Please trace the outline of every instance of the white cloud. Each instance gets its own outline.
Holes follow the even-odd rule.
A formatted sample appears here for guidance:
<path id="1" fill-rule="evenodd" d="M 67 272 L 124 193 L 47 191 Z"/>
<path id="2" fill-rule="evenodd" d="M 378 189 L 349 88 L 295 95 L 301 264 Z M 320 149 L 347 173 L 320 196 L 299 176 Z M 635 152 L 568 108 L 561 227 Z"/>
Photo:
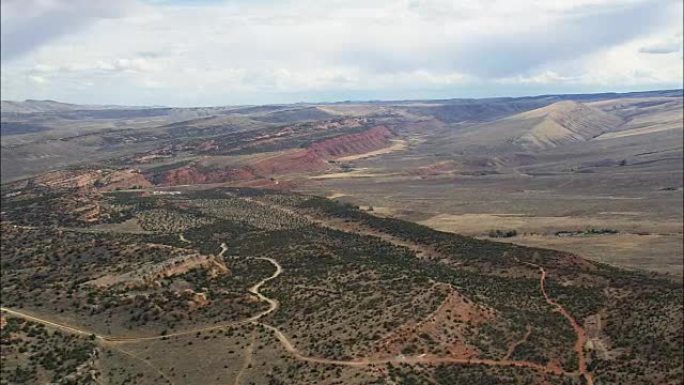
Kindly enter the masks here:
<path id="1" fill-rule="evenodd" d="M 30 81 L 39 85 L 47 83 L 48 81 L 47 79 L 41 76 L 37 75 L 32 75 L 28 76 L 28 78 Z"/>
<path id="2" fill-rule="evenodd" d="M 38 39 L 32 34 L 21 35 L 34 21 L 24 25 L 15 11 L 6 17 L 14 27 L 7 34 L 3 24 L 3 42 L 11 39 L 11 54 L 3 53 L 3 98 L 37 97 L 33 93 L 75 102 L 164 104 L 174 105 L 256 103 L 355 98 L 407 98 L 531 93 L 555 87 L 554 92 L 601 87 L 611 91 L 629 86 L 674 87 L 681 83 L 681 33 L 681 0 L 531 0 L 509 1 L 446 0 L 366 1 L 356 0 L 263 2 L 233 1 L 196 4 L 176 0 L 167 5 L 157 3 L 123 2 L 111 7 L 103 3 L 32 0 L 35 13 L 43 19 L 56 15 L 71 15 L 65 22 L 46 29 L 59 33 Z M 31 77 L 44 79 L 39 91 Z M 69 25 L 70 20 L 78 20 L 76 29 Z M 14 8 L 20 2 L 9 1 Z"/>
<path id="3" fill-rule="evenodd" d="M 2 53 L 2 61 L 9 60 L 27 53 L 66 34 L 71 33 L 88 24 L 103 18 L 109 18 L 121 16 L 126 7 L 131 4 L 128 0 L 109 1 L 105 0 L 3 0 L 1 4 L 2 26 L 2 39 L 0 49 Z"/>
<path id="4" fill-rule="evenodd" d="M 680 57 L 684 47 L 684 40 L 681 31 L 678 34 L 654 39 L 645 43 L 639 50 L 640 53 L 653 54 L 668 54 L 679 53 Z"/>

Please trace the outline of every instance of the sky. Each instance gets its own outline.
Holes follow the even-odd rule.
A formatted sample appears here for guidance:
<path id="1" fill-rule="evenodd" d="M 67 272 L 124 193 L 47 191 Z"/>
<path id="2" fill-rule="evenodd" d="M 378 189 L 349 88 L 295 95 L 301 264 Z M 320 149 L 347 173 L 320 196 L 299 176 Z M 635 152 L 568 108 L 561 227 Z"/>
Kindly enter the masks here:
<path id="1" fill-rule="evenodd" d="M 224 0 L 1 0 L 1 84 L 2 100 L 45 99 L 88 104 L 195 106 L 313 102 L 514 96 L 560 93 L 615 92 L 683 88 L 683 0 Z"/>

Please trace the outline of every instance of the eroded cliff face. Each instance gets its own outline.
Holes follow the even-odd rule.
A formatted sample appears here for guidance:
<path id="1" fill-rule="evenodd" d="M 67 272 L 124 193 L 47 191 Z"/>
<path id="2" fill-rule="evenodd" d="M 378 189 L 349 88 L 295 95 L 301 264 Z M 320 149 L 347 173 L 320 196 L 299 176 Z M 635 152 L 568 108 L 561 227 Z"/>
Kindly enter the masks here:
<path id="1" fill-rule="evenodd" d="M 240 168 L 222 169 L 205 169 L 195 166 L 186 166 L 176 169 L 170 170 L 160 175 L 150 177 L 155 184 L 167 186 L 201 184 L 248 181 L 258 178 L 255 174 L 245 167 Z"/>
<path id="2" fill-rule="evenodd" d="M 361 154 L 377 150 L 385 147 L 389 145 L 389 141 L 394 135 L 392 131 L 386 126 L 377 126 L 365 131 L 354 134 L 345 135 L 315 143 L 310 146 L 309 150 L 322 157 L 328 159 Z"/>
<path id="3" fill-rule="evenodd" d="M 156 184 L 169 186 L 180 185 L 235 182 L 241 183 L 273 178 L 290 174 L 321 172 L 335 167 L 328 161 L 351 155 L 363 154 L 390 146 L 390 139 L 394 137 L 394 133 L 386 126 L 376 126 L 365 131 L 357 133 L 344 135 L 316 142 L 306 148 L 285 151 L 277 154 L 260 157 L 256 157 L 245 164 L 236 167 L 224 168 L 209 168 L 193 165 L 167 171 L 162 174 L 148 177 Z"/>
<path id="4" fill-rule="evenodd" d="M 323 157 L 308 149 L 304 149 L 286 152 L 275 156 L 262 159 L 246 167 L 253 170 L 255 174 L 265 177 L 268 177 L 296 173 L 302 173 L 320 171 L 324 170 L 330 167 L 328 163 Z"/>
<path id="5" fill-rule="evenodd" d="M 58 191 L 69 191 L 69 194 L 54 196 L 52 204 L 64 212 L 69 212 L 74 223 L 96 224 L 106 222 L 118 213 L 119 208 L 96 198 L 116 190 L 141 190 L 155 186 L 168 186 L 214 184 L 227 184 L 237 186 L 284 189 L 294 188 L 302 178 L 323 173 L 341 171 L 341 165 L 351 160 L 346 158 L 366 154 L 392 146 L 395 135 L 391 129 L 383 125 L 376 125 L 358 132 L 344 134 L 316 141 L 303 148 L 290 148 L 282 151 L 256 153 L 238 157 L 215 156 L 209 155 L 198 157 L 195 163 L 179 165 L 174 168 L 154 172 L 154 167 L 144 172 L 134 168 L 84 168 L 49 172 L 29 179 L 12 183 L 15 187 L 30 186 Z M 172 149 L 165 146 L 159 156 L 174 157 Z M 205 141 L 206 146 L 214 145 L 213 141 Z"/>

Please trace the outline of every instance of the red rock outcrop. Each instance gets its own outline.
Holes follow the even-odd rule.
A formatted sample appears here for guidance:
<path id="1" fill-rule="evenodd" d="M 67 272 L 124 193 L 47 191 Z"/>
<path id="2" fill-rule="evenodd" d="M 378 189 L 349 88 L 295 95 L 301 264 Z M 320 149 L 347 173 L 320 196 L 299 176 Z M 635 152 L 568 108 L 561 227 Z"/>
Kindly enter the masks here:
<path id="1" fill-rule="evenodd" d="M 156 184 L 167 186 L 218 183 L 246 181 L 252 180 L 258 178 L 253 172 L 246 168 L 219 169 L 213 170 L 204 170 L 194 166 L 187 166 L 176 169 L 170 170 L 159 176 L 155 177 Z"/>
<path id="2" fill-rule="evenodd" d="M 309 150 L 297 150 L 288 152 L 275 156 L 259 160 L 248 167 L 256 174 L 266 177 L 284 174 L 317 171 L 322 171 L 330 166 L 319 154 Z"/>
<path id="3" fill-rule="evenodd" d="M 387 126 L 376 126 L 365 131 L 357 133 L 344 135 L 314 143 L 305 149 L 290 150 L 274 155 L 259 157 L 244 165 L 237 168 L 204 169 L 197 166 L 187 166 L 168 171 L 161 175 L 153 176 L 155 183 L 162 185 L 182 185 L 237 182 L 243 183 L 290 174 L 317 172 L 324 171 L 332 167 L 328 161 L 351 155 L 362 154 L 380 149 L 388 146 L 394 134 Z"/>
<path id="4" fill-rule="evenodd" d="M 389 139 L 394 136 L 393 132 L 386 126 L 377 126 L 359 133 L 344 135 L 339 137 L 328 139 L 312 144 L 309 148 L 310 151 L 326 159 L 332 159 L 352 155 L 362 154 L 383 148 L 389 146 Z"/>

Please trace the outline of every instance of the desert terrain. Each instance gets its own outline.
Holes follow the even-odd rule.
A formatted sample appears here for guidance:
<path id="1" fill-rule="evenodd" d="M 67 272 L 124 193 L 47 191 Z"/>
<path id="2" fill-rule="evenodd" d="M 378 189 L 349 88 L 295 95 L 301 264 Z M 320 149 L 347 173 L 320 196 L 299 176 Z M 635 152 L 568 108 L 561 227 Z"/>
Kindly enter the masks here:
<path id="1" fill-rule="evenodd" d="M 680 91 L 661 91 L 652 93 L 568 95 L 500 99 L 357 103 L 197 108 L 150 108 L 81 106 L 47 102 L 6 103 L 3 108 L 2 177 L 7 182 L 52 169 L 59 170 L 81 164 L 85 157 L 90 164 L 139 170 L 142 175 L 141 187 L 187 185 L 215 185 L 278 188 L 330 197 L 361 206 L 372 206 L 376 213 L 414 221 L 439 229 L 483 238 L 500 231 L 510 235 L 495 240 L 565 250 L 622 267 L 682 275 L 682 99 Z"/>
<path id="2" fill-rule="evenodd" d="M 530 384 L 679 384 L 682 374 L 682 153 L 682 90 L 617 94 L 550 95 L 519 98 L 463 99 L 193 108 L 84 106 L 47 101 L 2 102 L 2 239 L 2 384 L 29 383 L 124 384 Z"/>

